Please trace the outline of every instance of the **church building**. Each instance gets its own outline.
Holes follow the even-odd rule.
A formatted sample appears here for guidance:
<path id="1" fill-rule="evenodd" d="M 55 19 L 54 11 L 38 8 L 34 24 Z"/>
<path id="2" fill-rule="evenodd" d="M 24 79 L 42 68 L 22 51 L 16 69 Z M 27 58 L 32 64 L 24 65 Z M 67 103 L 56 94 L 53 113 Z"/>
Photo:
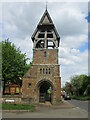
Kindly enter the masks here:
<path id="1" fill-rule="evenodd" d="M 49 101 L 50 102 L 53 104 L 57 104 L 61 99 L 61 83 L 60 70 L 60 66 L 58 63 L 58 50 L 60 39 L 59 35 L 49 14 L 48 10 L 46 9 L 39 23 L 32 36 L 33 48 L 33 63 L 32 65 L 25 75 L 24 74 L 22 85 L 22 101 L 30 103 L 37 103 Z"/>

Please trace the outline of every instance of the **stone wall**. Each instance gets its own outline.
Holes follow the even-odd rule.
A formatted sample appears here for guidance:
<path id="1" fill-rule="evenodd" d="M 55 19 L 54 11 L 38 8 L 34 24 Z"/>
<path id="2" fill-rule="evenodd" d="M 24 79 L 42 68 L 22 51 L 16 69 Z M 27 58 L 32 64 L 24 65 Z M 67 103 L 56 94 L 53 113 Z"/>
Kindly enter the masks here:
<path id="1" fill-rule="evenodd" d="M 46 81 L 50 83 L 53 87 L 51 88 L 53 88 L 52 95 L 52 103 L 54 104 L 59 101 L 61 100 L 61 81 L 59 68 L 60 66 L 58 64 L 58 50 L 56 49 L 51 50 L 53 49 L 47 49 L 47 50 L 42 49 L 44 50 L 34 50 L 33 55 L 33 65 L 31 67 L 24 76 L 23 78 L 22 89 L 22 101 L 25 102 L 23 101 L 28 102 L 26 101 L 33 103 L 39 103 L 39 86 L 40 82 Z M 46 57 L 44 57 L 44 52 L 46 51 Z"/>
<path id="2" fill-rule="evenodd" d="M 10 97 L 12 98 L 8 97 L 6 98 L 5 96 L 5 98 L 1 98 L 3 104 L 4 103 L 8 103 L 21 104 L 22 102 L 22 101 L 21 97 Z M 13 99 L 14 101 L 15 102 L 12 101 Z M 11 99 L 11 103 L 10 101 Z"/>
<path id="3" fill-rule="evenodd" d="M 33 64 L 58 64 L 58 49 L 34 49 L 33 52 Z M 45 51 L 46 53 L 46 57 L 44 57 Z"/>

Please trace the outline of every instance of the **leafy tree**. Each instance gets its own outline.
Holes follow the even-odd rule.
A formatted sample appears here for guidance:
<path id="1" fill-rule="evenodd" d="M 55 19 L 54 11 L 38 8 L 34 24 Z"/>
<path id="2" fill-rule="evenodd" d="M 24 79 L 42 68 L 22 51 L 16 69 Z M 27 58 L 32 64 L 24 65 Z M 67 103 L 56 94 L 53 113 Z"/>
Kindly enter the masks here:
<path id="1" fill-rule="evenodd" d="M 27 63 L 26 63 L 28 59 L 27 57 L 26 59 L 26 55 L 25 53 L 21 53 L 20 48 L 16 48 L 15 45 L 8 41 L 10 40 L 8 39 L 4 41 L 2 41 L 2 79 L 4 82 L 5 83 L 13 83 L 11 84 L 15 83 L 20 84 L 20 80 L 23 76 L 27 69 Z"/>
<path id="2" fill-rule="evenodd" d="M 83 75 L 76 75 L 71 78 L 71 83 L 73 87 L 73 91 L 75 95 L 76 94 L 78 96 L 83 95 L 83 94 L 87 87 L 90 81 L 88 78 L 88 76 L 81 74 Z"/>
<path id="3" fill-rule="evenodd" d="M 84 95 L 86 95 L 90 96 L 90 84 L 88 85 L 87 86 L 87 87 L 85 91 L 84 90 Z"/>
<path id="4" fill-rule="evenodd" d="M 66 82 L 65 86 L 61 89 L 67 92 L 67 93 L 71 93 L 73 95 L 77 97 L 78 96 L 88 95 L 89 97 L 90 93 L 90 76 L 89 76 L 83 74 L 79 75 L 72 76 L 70 82 Z"/>
<path id="5" fill-rule="evenodd" d="M 64 91 L 66 91 L 66 87 L 64 85 L 61 90 Z"/>
<path id="6" fill-rule="evenodd" d="M 30 63 L 26 65 L 25 74 L 30 67 L 31 67 L 33 62 L 30 62 Z"/>
<path id="7" fill-rule="evenodd" d="M 89 97 L 90 93 L 90 84 L 88 85 L 86 91 L 87 89 L 87 94 Z"/>
<path id="8" fill-rule="evenodd" d="M 83 96 L 83 94 L 87 88 L 87 87 L 90 83 L 89 76 L 84 75 L 81 77 L 82 81 L 82 85 L 80 89 L 80 92 Z"/>
<path id="9" fill-rule="evenodd" d="M 66 82 L 65 85 L 64 87 L 63 85 L 62 91 L 64 91 L 69 94 L 73 94 L 72 87 L 72 86 L 70 82 Z"/>
<path id="10" fill-rule="evenodd" d="M 0 91 L 1 89 L 1 81 L 2 75 L 1 77 L 2 73 L 2 44 L 0 42 Z"/>
<path id="11" fill-rule="evenodd" d="M 73 89 L 74 94 L 79 95 L 79 81 L 78 83 L 79 79 L 79 76 L 76 75 L 71 78 L 71 82 Z"/>
<path id="12" fill-rule="evenodd" d="M 70 93 L 73 94 L 72 90 L 72 86 L 70 82 L 66 82 L 65 87 L 66 85 L 66 92 L 70 94 Z"/>

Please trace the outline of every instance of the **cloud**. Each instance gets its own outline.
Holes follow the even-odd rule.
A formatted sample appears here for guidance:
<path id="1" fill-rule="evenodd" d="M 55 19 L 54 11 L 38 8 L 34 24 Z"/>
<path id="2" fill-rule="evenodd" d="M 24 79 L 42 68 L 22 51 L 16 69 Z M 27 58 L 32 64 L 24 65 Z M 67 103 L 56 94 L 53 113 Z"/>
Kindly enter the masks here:
<path id="1" fill-rule="evenodd" d="M 70 59 L 71 61 L 70 64 L 66 64 L 69 60 L 68 59 L 66 59 L 67 61 L 63 64 L 61 61 L 61 77 L 62 75 L 61 79 L 62 87 L 64 85 L 66 81 L 70 82 L 70 77 L 74 75 L 87 74 L 88 76 L 88 58 L 87 60 L 88 56 L 88 50 L 84 51 L 83 53 L 79 53 L 77 57 L 79 58 L 77 59 L 76 57 L 76 59 L 73 57 Z M 71 64 L 73 61 L 74 63 L 75 64 Z M 80 59 L 80 61 L 77 60 Z"/>
<path id="2" fill-rule="evenodd" d="M 2 38 L 2 3 L 0 3 L 0 29 L 1 27 L 0 32 L 0 42 Z"/>
<path id="3" fill-rule="evenodd" d="M 3 12 L 2 10 L 3 16 L 4 28 L 3 32 L 6 32 L 7 36 L 11 36 L 9 37 L 15 36 L 16 38 L 20 38 L 25 39 L 25 37 L 29 35 L 31 36 L 33 33 L 36 26 L 39 21 L 39 16 L 40 18 L 39 14 L 43 15 L 42 14 L 40 11 L 42 11 L 42 7 L 39 7 L 42 5 L 43 6 L 42 2 L 41 5 L 40 3 L 38 8 L 38 3 L 14 3 L 16 4 L 12 3 L 4 3 L 3 6 Z M 35 9 L 34 11 L 34 6 L 36 6 Z"/>
<path id="4" fill-rule="evenodd" d="M 59 62 L 61 66 L 60 71 L 61 69 L 62 86 L 64 85 L 66 81 L 70 81 L 70 76 L 74 75 L 75 74 L 80 74 L 85 73 L 86 75 L 88 70 L 87 67 L 87 62 L 88 58 L 87 53 L 87 48 L 86 48 L 82 51 L 84 52 L 80 51 L 80 47 L 84 47 L 82 46 L 89 41 L 87 41 L 88 39 L 87 35 L 88 31 L 88 24 L 86 19 L 84 18 L 86 17 L 88 13 L 87 12 L 87 3 L 60 3 L 56 1 L 57 2 L 53 3 L 52 0 L 48 4 L 48 10 L 52 19 L 61 38 L 61 40 L 59 50 Z M 18 47 L 20 47 L 21 51 L 25 53 L 26 52 L 28 58 L 29 56 L 30 60 L 32 60 L 33 54 L 33 43 L 31 39 L 31 37 L 44 12 L 45 10 L 45 3 L 41 2 L 40 3 L 32 2 L 25 2 L 21 3 L 3 3 L 3 7 L 2 11 L 3 15 L 3 39 L 7 37 L 8 38 L 9 37 L 12 42 Z"/>
<path id="5" fill-rule="evenodd" d="M 84 46 L 82 45 L 88 42 L 88 35 L 86 34 L 82 34 L 82 33 L 76 36 L 76 35 L 71 36 L 63 37 L 61 42 L 63 42 L 61 43 L 65 45 L 63 46 L 67 46 L 71 48 L 78 48 L 82 46 Z"/>
<path id="6" fill-rule="evenodd" d="M 76 54 L 80 53 L 80 50 L 78 49 L 73 48 L 71 51 L 72 54 Z"/>
<path id="7" fill-rule="evenodd" d="M 81 50 L 77 49 L 73 49 L 66 47 L 61 47 L 60 51 L 59 60 L 60 60 L 60 64 L 65 65 L 75 65 L 76 63 L 80 64 L 82 60 L 81 56 L 83 53 L 79 51 Z M 83 57 L 86 55 L 82 56 Z M 87 57 L 86 58 L 87 60 Z"/>
<path id="8" fill-rule="evenodd" d="M 50 10 L 51 10 L 50 14 L 51 12 L 52 17 L 54 20 L 56 24 L 58 31 L 60 31 L 61 38 L 63 36 L 70 36 L 77 35 L 81 33 L 83 34 L 88 32 L 87 29 L 88 26 L 87 21 L 85 18 L 86 16 L 86 12 L 85 12 L 82 10 L 80 10 L 81 4 L 79 7 L 77 3 L 62 3 L 60 6 L 60 3 L 56 3 L 53 8 L 52 6 Z M 82 4 L 82 8 L 84 8 L 85 10 L 84 6 L 86 5 Z M 86 9 L 86 11 L 88 11 L 87 8 Z"/>
<path id="9" fill-rule="evenodd" d="M 12 38 L 14 39 L 9 41 L 13 41 L 13 42 L 16 46 L 18 49 L 20 46 L 20 51 L 21 49 L 22 53 L 26 53 L 27 57 L 31 59 L 29 60 L 32 61 L 33 57 L 33 43 L 31 39 L 30 40 L 30 36 L 27 36 L 26 38 L 22 40 L 23 39 L 18 38 L 20 39 Z"/>

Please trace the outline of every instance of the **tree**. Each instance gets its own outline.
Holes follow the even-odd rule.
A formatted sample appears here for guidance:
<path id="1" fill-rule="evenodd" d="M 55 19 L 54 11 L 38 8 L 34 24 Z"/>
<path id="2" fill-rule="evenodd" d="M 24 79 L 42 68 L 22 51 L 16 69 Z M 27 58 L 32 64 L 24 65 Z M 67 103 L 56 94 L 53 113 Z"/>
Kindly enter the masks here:
<path id="1" fill-rule="evenodd" d="M 66 87 L 64 85 L 61 89 L 62 91 L 66 91 Z"/>
<path id="2" fill-rule="evenodd" d="M 16 48 L 15 45 L 8 41 L 10 40 L 8 39 L 4 41 L 2 41 L 2 79 L 4 82 L 5 83 L 13 83 L 11 84 L 15 83 L 20 84 L 20 80 L 23 76 L 27 69 L 26 70 L 27 63 L 26 63 L 28 59 L 27 57 L 26 59 L 26 55 L 25 53 L 21 53 L 20 48 Z"/>
<path id="3" fill-rule="evenodd" d="M 86 95 L 90 96 L 90 84 L 88 85 L 87 86 L 87 87 L 85 91 L 84 90 L 84 95 Z"/>
<path id="4" fill-rule="evenodd" d="M 80 93 L 82 96 L 85 91 L 89 83 L 90 83 L 88 78 L 89 76 L 84 75 L 80 75 L 80 79 L 82 79 L 82 82 L 80 88 Z"/>
<path id="5" fill-rule="evenodd" d="M 2 74 L 2 44 L 0 42 L 0 90 L 1 92 L 2 82 L 1 84 Z"/>
<path id="6" fill-rule="evenodd" d="M 66 86 L 63 86 L 62 90 L 69 94 L 73 94 L 72 87 L 71 83 L 70 82 L 66 82 L 65 85 Z"/>
<path id="7" fill-rule="evenodd" d="M 74 76 L 71 78 L 71 82 L 73 89 L 74 94 L 78 95 L 79 91 L 79 87 L 78 80 L 79 82 L 78 76 Z"/>
<path id="8" fill-rule="evenodd" d="M 72 90 L 72 86 L 70 82 L 66 82 L 65 86 L 66 88 L 66 92 L 70 94 L 70 93 L 73 94 Z"/>
<path id="9" fill-rule="evenodd" d="M 26 65 L 25 72 L 26 73 L 30 67 L 31 67 L 33 62 L 30 62 L 30 63 Z"/>
<path id="10" fill-rule="evenodd" d="M 86 91 L 87 89 L 87 95 L 90 96 L 90 84 L 88 85 Z"/>
<path id="11" fill-rule="evenodd" d="M 83 95 L 83 94 L 87 87 L 90 82 L 90 80 L 89 80 L 87 75 L 80 74 L 82 75 L 76 75 L 71 78 L 71 82 L 73 89 L 74 94 L 78 95 L 76 96 L 82 95 Z"/>

